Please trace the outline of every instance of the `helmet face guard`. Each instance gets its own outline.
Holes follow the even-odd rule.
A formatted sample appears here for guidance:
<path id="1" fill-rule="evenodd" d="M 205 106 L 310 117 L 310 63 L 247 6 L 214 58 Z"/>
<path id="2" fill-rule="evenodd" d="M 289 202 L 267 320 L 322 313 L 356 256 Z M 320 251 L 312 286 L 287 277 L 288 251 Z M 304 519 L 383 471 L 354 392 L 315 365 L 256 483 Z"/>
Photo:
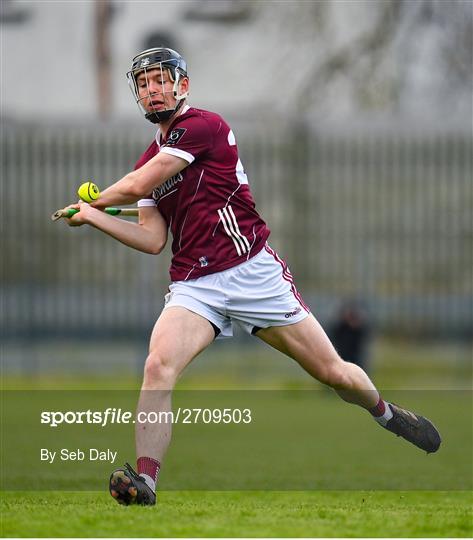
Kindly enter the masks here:
<path id="1" fill-rule="evenodd" d="M 146 119 L 153 123 L 160 123 L 169 120 L 181 107 L 190 93 L 179 94 L 179 84 L 182 78 L 187 77 L 187 66 L 185 61 L 176 51 L 166 48 L 152 48 L 144 51 L 138 54 L 133 60 L 131 70 L 127 73 L 127 77 L 129 85 L 135 100 L 139 108 Z M 153 95 L 149 88 L 147 72 L 160 69 L 164 97 L 164 73 L 167 72 L 170 79 L 173 83 L 173 96 L 176 100 L 175 108 L 162 110 L 150 110 L 144 106 L 144 102 L 149 101 Z M 147 90 L 144 95 L 140 95 L 140 90 L 138 86 L 137 79 L 140 74 L 144 74 L 147 86 Z"/>

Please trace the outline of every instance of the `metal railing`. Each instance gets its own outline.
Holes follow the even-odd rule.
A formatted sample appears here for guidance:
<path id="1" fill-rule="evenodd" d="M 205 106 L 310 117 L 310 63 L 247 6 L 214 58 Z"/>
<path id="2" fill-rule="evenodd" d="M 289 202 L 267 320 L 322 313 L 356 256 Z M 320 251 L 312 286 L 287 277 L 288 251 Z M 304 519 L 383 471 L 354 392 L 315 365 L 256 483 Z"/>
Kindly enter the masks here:
<path id="1" fill-rule="evenodd" d="M 288 261 L 299 288 L 317 316 L 326 318 L 340 298 L 359 298 L 367 304 L 376 325 L 386 332 L 421 333 L 451 336 L 472 336 L 472 224 L 473 194 L 472 139 L 467 135 L 427 135 L 351 133 L 343 136 L 297 131 L 297 135 L 277 130 L 241 129 L 237 134 L 241 154 L 259 210 L 272 229 L 271 243 Z M 162 298 L 168 283 L 169 250 L 157 258 L 134 251 L 89 228 L 70 229 L 48 218 L 54 210 L 75 199 L 76 186 L 90 178 L 103 188 L 128 172 L 150 141 L 149 132 L 113 127 L 37 126 L 6 126 L 2 133 L 2 328 L 5 336 L 51 336 L 108 334 L 127 337 L 148 333 L 162 306 Z"/>

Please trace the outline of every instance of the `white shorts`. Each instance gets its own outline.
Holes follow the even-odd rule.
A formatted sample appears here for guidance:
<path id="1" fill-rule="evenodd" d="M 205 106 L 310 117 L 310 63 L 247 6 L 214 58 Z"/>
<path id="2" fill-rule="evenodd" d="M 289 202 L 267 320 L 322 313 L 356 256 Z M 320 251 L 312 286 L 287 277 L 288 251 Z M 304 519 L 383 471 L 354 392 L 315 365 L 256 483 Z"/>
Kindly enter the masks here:
<path id="1" fill-rule="evenodd" d="M 294 285 L 292 276 L 285 262 L 266 244 L 262 250 L 248 261 L 224 271 L 211 274 L 193 280 L 173 282 L 169 288 L 170 292 L 165 296 L 165 308 L 181 306 L 204 317 L 219 329 L 222 337 L 233 337 L 233 322 L 237 322 L 249 335 L 262 328 L 290 325 L 303 320 L 310 312 Z"/>

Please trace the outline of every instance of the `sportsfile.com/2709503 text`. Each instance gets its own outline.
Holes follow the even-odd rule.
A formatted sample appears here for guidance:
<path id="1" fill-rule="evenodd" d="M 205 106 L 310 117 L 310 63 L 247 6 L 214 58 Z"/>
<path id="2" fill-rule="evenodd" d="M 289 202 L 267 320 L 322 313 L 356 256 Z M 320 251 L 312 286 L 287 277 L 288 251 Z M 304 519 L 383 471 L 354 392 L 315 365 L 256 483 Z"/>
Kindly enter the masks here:
<path id="1" fill-rule="evenodd" d="M 241 409 L 237 408 L 178 408 L 174 411 L 140 411 L 135 418 L 133 413 L 129 411 L 124 411 L 120 408 L 108 408 L 104 410 L 68 411 L 41 411 L 41 424 L 45 424 L 56 428 L 62 424 L 92 424 L 104 427 L 113 424 L 147 423 L 154 424 L 199 424 L 248 424 L 252 422 L 252 410 L 248 408 Z"/>

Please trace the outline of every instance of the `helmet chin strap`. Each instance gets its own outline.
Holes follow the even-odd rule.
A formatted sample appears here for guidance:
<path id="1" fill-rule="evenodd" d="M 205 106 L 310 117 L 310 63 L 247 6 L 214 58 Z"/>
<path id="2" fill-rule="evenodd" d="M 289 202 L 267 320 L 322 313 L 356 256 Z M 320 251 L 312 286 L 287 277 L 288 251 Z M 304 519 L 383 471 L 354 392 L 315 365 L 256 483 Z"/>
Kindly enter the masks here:
<path id="1" fill-rule="evenodd" d="M 149 112 L 145 114 L 145 118 L 154 124 L 156 124 L 168 121 L 174 114 L 178 112 L 184 103 L 184 99 L 180 99 L 177 103 L 175 108 L 162 111 L 157 111 Z"/>
<path id="2" fill-rule="evenodd" d="M 159 124 L 162 122 L 166 122 L 176 114 L 181 108 L 184 104 L 184 99 L 180 99 L 177 103 L 174 109 L 168 109 L 164 111 L 156 111 L 150 112 L 145 114 L 145 118 L 154 124 Z"/>

